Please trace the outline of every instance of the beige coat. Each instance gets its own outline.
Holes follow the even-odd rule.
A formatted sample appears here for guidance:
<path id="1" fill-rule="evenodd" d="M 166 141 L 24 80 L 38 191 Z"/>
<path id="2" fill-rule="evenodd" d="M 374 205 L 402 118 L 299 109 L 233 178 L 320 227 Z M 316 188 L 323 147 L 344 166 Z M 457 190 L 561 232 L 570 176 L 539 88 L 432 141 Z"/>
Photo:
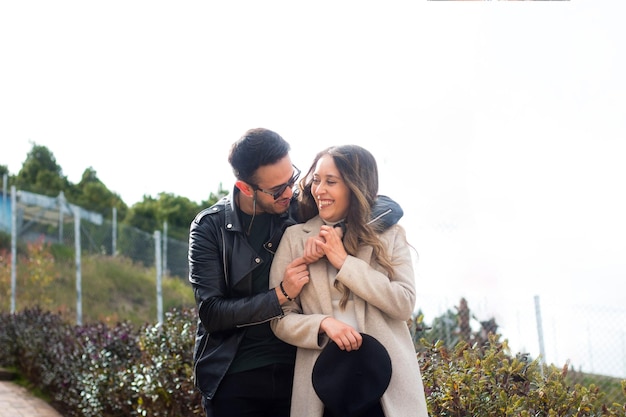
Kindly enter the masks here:
<path id="1" fill-rule="evenodd" d="M 391 281 L 382 268 L 373 262 L 371 246 L 361 248 L 357 257 L 349 256 L 335 278 L 351 289 L 354 297 L 357 323 L 360 331 L 369 334 L 379 340 L 387 349 L 392 361 L 392 379 L 381 401 L 386 417 L 428 417 L 422 379 L 414 345 L 406 322 L 411 316 L 416 300 L 413 264 L 404 229 L 399 225 L 395 225 L 382 234 L 395 266 L 395 276 Z M 326 259 L 309 265 L 310 280 L 297 299 L 282 305 L 285 317 L 271 321 L 272 329 L 279 338 L 298 347 L 293 388 L 291 415 L 295 417 L 322 417 L 324 406 L 313 389 L 311 377 L 314 364 L 322 349 L 329 340 L 327 336 L 318 334 L 321 321 L 333 313 Z M 317 235 L 323 222 L 321 218 L 315 217 L 307 222 L 289 227 L 284 234 L 272 264 L 269 287 L 278 287 L 287 265 L 294 259 L 302 255 L 305 241 L 308 237 Z"/>

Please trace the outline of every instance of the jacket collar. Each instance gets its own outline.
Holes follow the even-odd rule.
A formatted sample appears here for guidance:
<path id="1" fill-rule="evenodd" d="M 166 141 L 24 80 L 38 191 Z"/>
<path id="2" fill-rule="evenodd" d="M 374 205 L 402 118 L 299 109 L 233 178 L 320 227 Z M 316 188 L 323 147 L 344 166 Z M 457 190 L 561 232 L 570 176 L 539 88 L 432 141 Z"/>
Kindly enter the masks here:
<path id="1" fill-rule="evenodd" d="M 224 199 L 225 213 L 224 219 L 225 221 L 225 229 L 230 231 L 237 232 L 242 232 L 242 226 L 240 218 L 238 214 L 237 207 L 237 197 L 240 191 L 237 187 L 233 187 L 233 191 Z"/>
<path id="2" fill-rule="evenodd" d="M 275 253 L 285 228 L 296 223 L 295 216 L 297 201 L 295 195 L 288 211 L 279 215 L 275 215 L 272 222 L 270 240 L 263 246 L 270 252 Z M 225 222 L 224 226 L 226 230 L 240 233 L 244 233 L 243 226 L 238 212 L 237 197 L 241 191 L 235 186 L 230 194 L 226 197 L 223 200 L 225 214 L 224 218 Z"/>

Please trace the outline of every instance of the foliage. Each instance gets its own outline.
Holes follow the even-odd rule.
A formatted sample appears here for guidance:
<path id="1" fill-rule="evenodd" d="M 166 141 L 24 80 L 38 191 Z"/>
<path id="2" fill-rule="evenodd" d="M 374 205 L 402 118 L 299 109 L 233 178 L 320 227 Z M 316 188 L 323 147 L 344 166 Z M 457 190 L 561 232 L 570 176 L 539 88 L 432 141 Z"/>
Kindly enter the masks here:
<path id="1" fill-rule="evenodd" d="M 82 255 L 81 270 L 81 282 L 83 322 L 96 322 L 100 321 L 111 323 L 121 320 L 125 320 L 137 325 L 153 322 L 157 316 L 156 299 L 155 269 L 135 264 L 129 258 L 104 256 L 99 254 Z M 76 269 L 74 256 L 62 245 L 50 245 L 39 241 L 27 245 L 23 251 L 18 252 L 19 261 L 17 271 L 16 310 L 37 306 L 43 309 L 62 313 L 67 320 L 76 321 Z M 196 304 L 188 280 L 175 277 L 166 277 L 162 282 L 163 305 L 165 309 L 191 307 Z M 8 311 L 11 298 L 10 267 L 11 254 L 5 249 L 0 248 L 0 311 Z"/>
<path id="2" fill-rule="evenodd" d="M 71 417 L 88 416 L 190 416 L 199 415 L 201 411 L 200 398 L 192 383 L 190 357 L 193 347 L 195 322 L 193 310 L 174 310 L 169 312 L 162 326 L 147 325 L 136 331 L 128 322 L 121 322 L 111 327 L 101 323 L 94 323 L 83 326 L 72 326 L 57 315 L 35 308 L 12 315 L 0 313 L 0 365 L 14 368 L 35 387 L 48 394 L 51 404 L 65 416 Z"/>
<path id="3" fill-rule="evenodd" d="M 116 208 L 117 212 L 117 216 L 121 219 L 125 218 L 128 208 L 119 195 L 109 190 L 100 180 L 97 176 L 97 172 L 93 168 L 89 167 L 84 172 L 80 181 L 77 185 L 70 188 L 70 192 L 66 193 L 68 201 L 85 209 L 90 211 L 99 213 L 105 218 L 112 218 L 112 208 Z"/>
<path id="4" fill-rule="evenodd" d="M 69 183 L 63 174 L 61 168 L 57 163 L 53 154 L 44 146 L 34 144 L 26 159 L 21 169 L 15 178 L 15 186 L 20 189 L 49 196 L 56 196 L 61 191 L 69 188 Z"/>
<path id="5" fill-rule="evenodd" d="M 18 272 L 16 279 L 16 286 L 24 290 L 25 295 L 32 303 L 47 308 L 51 308 L 52 302 L 49 296 L 49 290 L 53 282 L 55 267 L 55 262 L 50 250 L 50 245 L 40 239 L 36 241 L 26 243 L 24 251 L 25 254 L 20 264 L 22 268 Z M 2 296 L 0 303 L 0 308 L 7 306 L 11 297 L 11 253 L 4 247 L 0 246 L 0 293 Z"/>
<path id="6" fill-rule="evenodd" d="M 452 355 L 446 352 L 454 352 L 461 346 L 470 346 L 479 352 L 492 344 L 492 337 L 497 334 L 497 325 L 494 318 L 486 320 L 478 320 L 471 311 L 466 300 L 461 298 L 459 305 L 455 307 L 456 313 L 449 309 L 441 316 L 435 318 L 430 326 L 426 324 L 422 313 L 420 312 L 407 323 L 412 332 L 417 352 L 426 357 L 433 352 L 433 345 L 445 358 Z M 565 374 L 567 386 L 594 386 L 602 391 L 608 403 L 623 397 L 622 388 L 618 379 L 605 376 L 588 374 L 569 369 Z M 502 345 L 502 355 L 507 356 L 506 360 L 538 364 L 528 354 L 519 353 L 513 358 L 507 353 L 508 349 L 507 343 L 505 341 Z M 468 385 L 480 386 L 478 381 L 469 381 Z M 447 377 L 454 372 L 448 372 Z M 453 363 L 458 365 L 458 360 Z M 469 361 L 467 367 L 471 367 Z M 464 394 L 464 399 L 468 396 Z"/>
<path id="7" fill-rule="evenodd" d="M 11 253 L 6 249 L 0 246 L 0 300 L 10 300 L 11 296 Z"/>
<path id="8" fill-rule="evenodd" d="M 601 390 L 605 395 L 607 402 L 615 401 L 618 399 L 623 398 L 624 392 L 624 381 L 620 381 L 619 379 L 606 376 L 586 373 L 581 372 L 569 367 L 567 363 L 567 368 L 566 379 L 569 385 L 577 386 L 594 386 Z"/>
<path id="9" fill-rule="evenodd" d="M 46 307 L 50 306 L 52 301 L 49 296 L 48 290 L 52 283 L 54 278 L 54 273 L 55 265 L 54 258 L 50 252 L 49 247 L 50 245 L 46 243 L 41 238 L 36 241 L 27 243 L 27 260 L 24 264 L 26 270 L 21 274 L 21 278 L 30 280 L 31 285 L 37 290 L 31 293 L 35 304 Z"/>
<path id="10" fill-rule="evenodd" d="M 11 246 L 11 234 L 0 231 L 0 248 L 4 249 L 12 247 Z"/>
<path id="11" fill-rule="evenodd" d="M 112 219 L 112 208 L 116 209 L 120 224 L 136 227 L 149 234 L 161 229 L 165 221 L 171 227 L 169 236 L 176 239 L 186 240 L 189 224 L 198 212 L 214 203 L 229 192 L 220 186 L 217 195 L 211 192 L 206 200 L 196 203 L 187 198 L 168 193 L 159 193 L 156 198 L 144 194 L 143 200 L 129 208 L 117 193 L 110 191 L 98 177 L 96 170 L 92 167 L 86 168 L 78 184 L 73 184 L 65 177 L 52 152 L 46 147 L 34 143 L 22 167 L 16 176 L 9 176 L 9 185 L 14 185 L 19 189 L 53 197 L 63 192 L 68 202 L 93 212 L 99 213 L 106 219 Z M 8 172 L 8 168 L 0 164 L 0 173 Z"/>
<path id="12" fill-rule="evenodd" d="M 465 342 L 458 343 L 454 349 L 450 350 L 442 342 L 432 343 L 422 340 L 427 349 L 422 358 L 422 372 L 425 384 L 430 415 L 443 416 L 518 416 L 524 417 L 537 416 L 626 416 L 626 407 L 619 404 L 605 404 L 605 395 L 594 383 L 587 386 L 576 384 L 570 385 L 566 377 L 568 368 L 558 369 L 553 366 L 542 366 L 538 360 L 531 361 L 524 355 L 511 356 L 506 341 L 501 342 L 499 336 L 490 334 L 485 345 L 470 345 Z M 622 381 L 622 396 L 626 396 L 626 381 Z"/>
<path id="13" fill-rule="evenodd" d="M 141 360 L 133 364 L 126 372 L 134 378 L 131 387 L 138 399 L 137 404 L 137 411 L 140 415 L 161 416 L 190 416 L 200 414 L 200 396 L 193 383 L 193 374 L 192 357 L 195 338 L 195 326 L 196 318 L 194 309 L 171 309 L 167 315 L 163 326 L 146 326 L 141 333 L 139 342 L 142 347 L 142 353 Z"/>
<path id="14" fill-rule="evenodd" d="M 172 227 L 168 235 L 174 239 L 187 240 L 188 236 L 188 230 L 191 219 L 193 219 L 199 210 L 198 205 L 194 203 L 186 197 L 180 197 L 167 193 L 160 193 L 157 199 L 145 196 L 143 201 L 134 205 L 131 209 L 126 220 L 126 224 L 133 226 L 145 231 L 150 230 L 160 230 L 163 224 L 167 221 L 168 227 Z M 177 231 L 182 231 L 182 233 L 177 233 Z"/>
<path id="15" fill-rule="evenodd" d="M 36 388 L 47 394 L 51 402 L 63 415 L 71 417 L 89 415 L 109 417 L 122 416 L 203 416 L 199 394 L 192 384 L 192 357 L 196 316 L 194 309 L 171 309 L 162 326 L 146 324 L 136 329 L 126 321 L 111 326 L 101 323 L 92 323 L 85 326 L 72 326 L 57 315 L 36 308 L 15 314 L 0 313 L 0 365 L 14 368 Z M 567 377 L 568 369 L 543 366 L 536 360 L 531 361 L 523 355 L 511 356 L 506 341 L 502 342 L 499 336 L 491 334 L 484 345 L 460 342 L 451 350 L 441 342 L 433 344 L 422 339 L 419 356 L 430 416 L 546 416 L 609 417 L 626 416 L 626 409 L 622 403 L 608 404 L 604 393 L 593 382 L 586 385 L 571 382 Z M 626 381 L 622 381 L 622 397 L 626 398 Z"/>
<path id="16" fill-rule="evenodd" d="M 497 334 L 498 325 L 493 318 L 487 320 L 479 321 L 472 313 L 465 298 L 461 298 L 458 306 L 456 306 L 456 313 L 449 309 L 443 314 L 433 319 L 432 323 L 428 326 L 423 323 L 423 317 L 420 311 L 414 320 L 414 323 L 410 324 L 415 331 L 416 329 L 415 338 L 422 338 L 431 343 L 443 343 L 447 348 L 452 348 L 462 341 L 471 344 L 477 343 L 483 345 L 486 341 L 489 333 Z M 419 324 L 417 321 L 419 317 Z"/>
<path id="17" fill-rule="evenodd" d="M 15 368 L 37 389 L 47 394 L 53 404 L 66 416 L 202 416 L 199 395 L 192 384 L 192 355 L 195 323 L 193 296 L 185 280 L 167 279 L 163 281 L 166 322 L 154 326 L 155 304 L 154 271 L 149 264 L 137 265 L 128 258 L 103 256 L 97 247 L 83 259 L 83 298 L 85 326 L 75 326 L 75 270 L 73 254 L 65 247 L 37 242 L 20 249 L 18 313 L 7 314 L 10 291 L 10 254 L 6 251 L 8 240 L 0 236 L 0 276 L 0 366 Z M 471 314 L 463 299 L 455 312 L 450 310 L 427 327 L 421 314 L 409 323 L 414 334 L 431 416 L 626 416 L 623 403 L 608 403 L 609 396 L 600 388 L 609 378 L 575 373 L 566 366 L 561 369 L 544 365 L 522 354 L 511 356 L 506 342 L 500 342 L 495 321 L 481 321 L 477 332 L 470 325 Z M 151 251 L 154 244 L 152 233 L 167 222 L 175 239 L 186 235 L 190 219 L 203 208 L 211 205 L 228 192 L 221 188 L 198 205 L 185 198 L 161 192 L 156 199 L 145 195 L 143 201 L 129 208 L 99 180 L 93 167 L 86 169 L 79 184 L 70 184 L 52 154 L 46 147 L 34 145 L 17 177 L 9 177 L 9 184 L 21 189 L 51 196 L 64 192 L 69 202 L 99 213 L 108 219 L 114 206 L 123 225 L 140 227 L 146 234 L 145 242 L 125 238 L 122 226 L 120 243 L 138 251 Z M 612 394 L 626 395 L 626 381 L 618 382 L 611 380 Z M 5 166 L 0 165 L 0 173 L 9 173 Z"/>
<path id="18" fill-rule="evenodd" d="M 227 195 L 228 195 L 229 191 L 228 189 L 224 189 L 221 183 L 220 183 L 217 194 L 215 194 L 211 192 L 208 199 L 201 202 L 200 206 L 203 207 L 210 207 L 223 197 Z"/>

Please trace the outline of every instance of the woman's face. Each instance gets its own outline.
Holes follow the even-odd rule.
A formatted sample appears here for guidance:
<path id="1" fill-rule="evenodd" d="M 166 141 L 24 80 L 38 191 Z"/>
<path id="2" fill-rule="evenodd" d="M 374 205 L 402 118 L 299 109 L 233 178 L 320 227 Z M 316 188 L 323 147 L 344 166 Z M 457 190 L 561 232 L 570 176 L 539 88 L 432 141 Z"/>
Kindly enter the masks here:
<path id="1" fill-rule="evenodd" d="M 313 180 L 311 186 L 311 193 L 317 205 L 320 217 L 328 222 L 337 222 L 346 218 L 348 211 L 351 191 L 345 183 L 335 164 L 334 159 L 329 155 L 324 155 L 317 162 L 313 175 Z"/>

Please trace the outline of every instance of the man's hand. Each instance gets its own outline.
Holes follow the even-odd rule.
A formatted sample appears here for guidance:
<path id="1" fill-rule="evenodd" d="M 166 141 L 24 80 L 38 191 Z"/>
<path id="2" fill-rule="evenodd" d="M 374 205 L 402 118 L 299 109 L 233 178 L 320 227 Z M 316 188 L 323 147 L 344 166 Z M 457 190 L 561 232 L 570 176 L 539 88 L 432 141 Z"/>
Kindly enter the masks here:
<path id="1" fill-rule="evenodd" d="M 300 257 L 295 259 L 290 263 L 287 266 L 282 284 L 283 288 L 289 297 L 293 299 L 299 295 L 304 285 L 306 285 L 309 281 L 309 273 L 306 261 L 303 257 Z M 287 300 L 279 286 L 276 289 L 281 305 Z"/>

